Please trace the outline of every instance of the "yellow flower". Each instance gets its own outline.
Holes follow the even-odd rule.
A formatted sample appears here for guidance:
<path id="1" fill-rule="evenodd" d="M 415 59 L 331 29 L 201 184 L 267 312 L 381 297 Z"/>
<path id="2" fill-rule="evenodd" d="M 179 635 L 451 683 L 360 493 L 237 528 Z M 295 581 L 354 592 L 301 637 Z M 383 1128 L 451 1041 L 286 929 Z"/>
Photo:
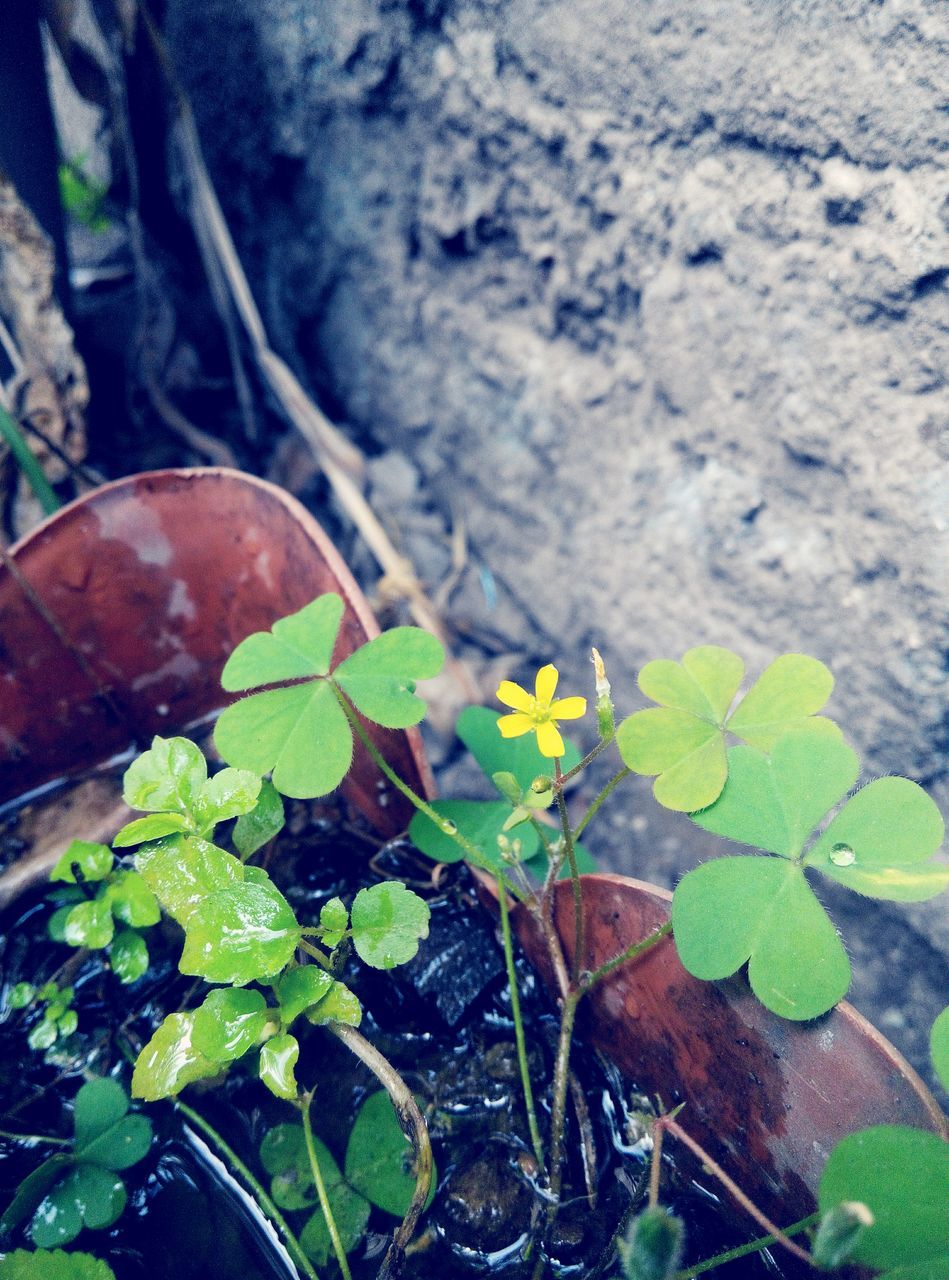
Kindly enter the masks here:
<path id="1" fill-rule="evenodd" d="M 571 697 L 554 701 L 559 674 L 553 665 L 548 664 L 537 672 L 534 696 L 512 681 L 501 681 L 496 697 L 515 713 L 499 717 L 498 728 L 505 738 L 518 737 L 535 730 L 540 753 L 548 758 L 559 758 L 564 754 L 565 748 L 556 721 L 582 717 L 586 710 L 586 699 L 582 697 Z"/>

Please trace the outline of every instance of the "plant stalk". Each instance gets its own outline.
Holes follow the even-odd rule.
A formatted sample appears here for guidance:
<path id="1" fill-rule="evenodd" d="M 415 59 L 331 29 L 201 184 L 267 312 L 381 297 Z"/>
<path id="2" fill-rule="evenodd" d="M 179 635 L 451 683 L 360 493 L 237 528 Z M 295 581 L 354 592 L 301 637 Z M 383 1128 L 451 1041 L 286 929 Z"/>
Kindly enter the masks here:
<path id="1" fill-rule="evenodd" d="M 672 921 L 667 921 L 644 939 L 632 945 L 619 955 L 611 960 L 606 962 L 595 970 L 581 974 L 581 983 L 585 993 L 589 991 L 600 981 L 618 968 L 649 950 L 672 932 Z"/>
<path id="2" fill-rule="evenodd" d="M 555 785 L 558 790 L 584 770 L 613 740 L 614 734 L 603 738 L 571 769 L 565 773 L 555 778 Z"/>
<path id="3" fill-rule="evenodd" d="M 326 1030 L 336 1036 L 369 1068 L 389 1094 L 403 1131 L 412 1143 L 415 1155 L 416 1171 L 416 1186 L 409 1209 L 397 1229 L 376 1280 L 389 1280 L 397 1274 L 403 1262 L 406 1248 L 414 1232 L 420 1215 L 428 1199 L 433 1175 L 433 1159 L 430 1139 L 425 1121 L 409 1088 L 396 1070 L 380 1052 L 353 1027 L 339 1023 L 327 1023 Z"/>
<path id="4" fill-rule="evenodd" d="M 574 949 L 571 965 L 571 974 L 572 982 L 577 983 L 584 950 L 584 930 L 582 890 L 571 828 L 562 787 L 563 776 L 559 760 L 555 758 L 555 788 L 566 854 L 570 869 L 570 876 L 574 905 L 574 922 L 575 926 Z"/>
<path id="5" fill-rule="evenodd" d="M 296 1264 L 308 1280 L 319 1280 L 318 1275 L 308 1257 L 278 1208 L 262 1184 L 218 1132 L 198 1113 L 179 1099 L 175 1101 L 176 1108 L 217 1147 L 234 1172 L 240 1175 L 250 1189 L 262 1212 L 271 1220 L 284 1241 Z"/>
<path id="6" fill-rule="evenodd" d="M 557 1212 L 562 1184 L 563 1148 L 567 1097 L 569 1081 L 569 1063 L 571 1044 L 577 1009 L 582 993 L 576 989 L 570 989 L 562 1005 L 560 1032 L 556 1054 L 552 1093 L 549 1168 L 549 1180 L 551 1200 L 548 1210 L 548 1223 L 552 1224 Z"/>
<path id="7" fill-rule="evenodd" d="M 615 774 L 605 785 L 593 801 L 577 825 L 574 831 L 575 839 L 579 839 L 583 831 L 602 805 L 619 783 L 632 774 L 632 770 L 625 766 Z"/>
<path id="8" fill-rule="evenodd" d="M 321 1208 L 340 1269 L 345 1280 L 352 1280 L 347 1258 L 329 1200 L 325 1184 L 319 1164 L 310 1118 L 310 1108 L 313 1094 L 309 1092 L 300 1097 L 297 1104 L 301 1112 L 305 1142 L 309 1162 Z"/>
<path id="9" fill-rule="evenodd" d="M 18 1133 L 0 1128 L 0 1138 L 31 1143 L 40 1143 L 59 1146 L 72 1146 L 71 1140 L 58 1137 L 25 1133 Z"/>
<path id="10" fill-rule="evenodd" d="M 529 1131 L 532 1145 L 540 1174 L 544 1175 L 545 1165 L 542 1141 L 538 1125 L 531 1082 L 514 957 L 506 888 L 500 876 L 497 881 L 503 944 L 514 1026 L 517 1054 Z"/>
<path id="11" fill-rule="evenodd" d="M 0 403 L 0 436 L 7 445 L 17 465 L 25 476 L 45 515 L 52 515 L 61 508 L 61 503 L 45 476 L 36 458 L 30 449 L 17 423 Z"/>
<path id="12" fill-rule="evenodd" d="M 772 1234 L 760 1238 L 729 1250 L 675 1273 L 673 1280 L 694 1280 L 698 1276 L 716 1267 L 750 1254 L 765 1249 L 778 1242 L 778 1237 Z M 819 1213 L 815 1213 L 783 1229 L 783 1236 L 789 1237 L 800 1233 L 817 1224 L 820 1218 Z"/>

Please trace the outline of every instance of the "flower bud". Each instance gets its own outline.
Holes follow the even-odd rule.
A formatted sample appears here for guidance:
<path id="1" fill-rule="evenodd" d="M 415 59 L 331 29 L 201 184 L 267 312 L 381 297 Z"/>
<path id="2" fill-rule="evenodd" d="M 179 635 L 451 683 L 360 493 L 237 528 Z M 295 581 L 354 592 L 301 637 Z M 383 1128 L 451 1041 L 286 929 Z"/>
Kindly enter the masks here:
<path id="1" fill-rule="evenodd" d="M 823 1215 L 811 1251 L 815 1265 L 829 1269 L 836 1268 L 849 1261 L 866 1229 L 874 1224 L 874 1216 L 866 1204 L 856 1201 L 839 1203 Z"/>
<path id="2" fill-rule="evenodd" d="M 596 709 L 598 724 L 598 729 L 601 739 L 608 740 L 613 737 L 615 730 L 615 719 L 613 706 L 611 698 L 611 686 L 606 674 L 605 665 L 599 651 L 594 647 L 592 651 L 592 659 L 595 675 Z"/>
<path id="3" fill-rule="evenodd" d="M 662 1206 L 648 1208 L 634 1220 L 625 1240 L 620 1243 L 620 1252 L 625 1280 L 670 1280 L 679 1266 L 684 1238 L 684 1229 L 680 1219 L 673 1216 Z"/>
<path id="4" fill-rule="evenodd" d="M 540 775 L 532 781 L 530 789 L 534 794 L 541 795 L 548 793 L 552 790 L 552 781 L 550 777 L 545 775 Z"/>

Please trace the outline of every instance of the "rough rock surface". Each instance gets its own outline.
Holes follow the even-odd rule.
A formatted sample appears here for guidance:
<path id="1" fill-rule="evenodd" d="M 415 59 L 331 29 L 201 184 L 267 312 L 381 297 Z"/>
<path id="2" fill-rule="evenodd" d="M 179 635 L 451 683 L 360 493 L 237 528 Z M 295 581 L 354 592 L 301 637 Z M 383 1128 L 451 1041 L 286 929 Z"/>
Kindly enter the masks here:
<path id="1" fill-rule="evenodd" d="M 337 417 L 384 455 L 373 467 L 379 504 L 406 513 L 405 543 L 435 583 L 449 568 L 445 528 L 463 513 L 474 561 L 454 597 L 455 613 L 528 660 L 558 658 L 570 684 L 590 680 L 585 648 L 599 644 L 624 708 L 634 705 L 633 673 L 644 660 L 708 641 L 736 647 L 756 669 L 780 651 L 801 650 L 826 660 L 839 678 L 833 708 L 873 773 L 903 771 L 949 799 L 946 611 L 949 435 L 948 30 L 941 0 L 783 0 L 343 0 L 169 0 L 167 27 L 230 218 L 277 341 Z M 614 863 L 669 881 L 681 840 L 648 823 L 614 835 Z M 944 909 L 915 911 L 930 939 L 947 933 Z"/>

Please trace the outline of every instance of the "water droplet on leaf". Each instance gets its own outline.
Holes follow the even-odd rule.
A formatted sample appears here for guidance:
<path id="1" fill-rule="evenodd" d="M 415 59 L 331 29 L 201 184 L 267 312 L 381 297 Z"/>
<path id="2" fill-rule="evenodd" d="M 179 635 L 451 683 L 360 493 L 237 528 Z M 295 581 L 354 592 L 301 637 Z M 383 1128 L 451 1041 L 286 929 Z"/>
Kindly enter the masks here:
<path id="1" fill-rule="evenodd" d="M 455 822 L 449 819 L 443 819 L 440 824 L 441 831 L 445 834 L 451 836 L 457 833 L 458 828 Z"/>
<path id="2" fill-rule="evenodd" d="M 853 849 L 849 845 L 842 843 L 838 843 L 832 846 L 829 857 L 832 863 L 837 866 L 844 867 L 855 864 L 856 856 Z"/>

